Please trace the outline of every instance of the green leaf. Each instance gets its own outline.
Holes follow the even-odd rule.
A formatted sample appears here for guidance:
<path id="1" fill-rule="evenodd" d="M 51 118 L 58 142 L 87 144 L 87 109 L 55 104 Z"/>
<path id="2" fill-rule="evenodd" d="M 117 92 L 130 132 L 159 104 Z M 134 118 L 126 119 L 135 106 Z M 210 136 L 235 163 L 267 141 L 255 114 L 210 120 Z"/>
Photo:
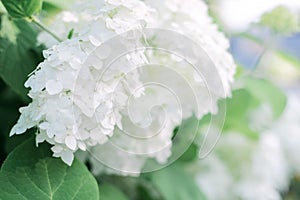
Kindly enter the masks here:
<path id="1" fill-rule="evenodd" d="M 291 34 L 299 31 L 300 29 L 299 17 L 297 13 L 293 13 L 290 9 L 284 6 L 279 6 L 275 8 L 272 11 L 265 14 L 261 17 L 260 25 L 261 23 L 261 25 L 269 27 L 277 33 L 286 34 Z"/>
<path id="2" fill-rule="evenodd" d="M 28 100 L 27 95 L 28 90 L 24 86 L 24 84 L 28 77 L 27 77 L 36 67 L 38 63 L 42 60 L 41 47 L 37 47 L 36 42 L 37 32 L 24 20 L 19 20 L 13 21 L 9 19 L 6 15 L 2 15 L 0 19 L 0 77 L 17 93 L 24 99 Z"/>
<path id="3" fill-rule="evenodd" d="M 223 130 L 225 132 L 229 131 L 230 132 L 234 131 L 243 133 L 244 134 L 253 139 L 258 139 L 259 135 L 256 131 L 252 130 L 249 126 L 249 115 L 252 110 L 256 108 L 260 105 L 260 101 L 253 97 L 253 95 L 246 89 L 239 89 L 234 91 L 233 90 L 232 97 L 225 100 L 223 100 L 227 102 L 222 106 L 226 105 L 226 114 Z"/>
<path id="4" fill-rule="evenodd" d="M 35 128 L 31 128 L 33 129 L 27 130 L 26 134 L 15 135 L 14 137 L 10 137 L 9 134 L 9 132 L 5 132 L 5 137 L 4 135 L 5 141 L 4 147 L 5 153 L 9 154 L 11 152 L 26 140 L 30 138 L 32 135 L 36 133 L 36 129 Z"/>
<path id="5" fill-rule="evenodd" d="M 0 166 L 1 166 L 6 156 L 5 149 L 4 150 L 5 139 L 1 130 L 0 131 Z"/>
<path id="6" fill-rule="evenodd" d="M 62 0 L 64 1 L 60 0 L 44 0 L 44 2 L 53 4 L 54 5 L 62 9 L 66 9 L 69 8 L 70 4 L 73 4 L 74 2 L 74 0 Z"/>
<path id="7" fill-rule="evenodd" d="M 84 164 L 77 160 L 74 161 L 73 165 L 69 167 L 57 158 L 53 158 L 49 149 L 50 148 L 48 144 L 41 144 L 37 149 L 33 138 L 26 141 L 9 154 L 2 167 L 0 173 L 0 199 L 7 200 L 17 200 L 21 199 L 40 200 L 59 200 L 78 199 L 76 200 L 87 199 L 95 200 L 99 199 L 99 192 L 97 183 Z"/>
<path id="8" fill-rule="evenodd" d="M 100 185 L 100 199 L 103 200 L 129 200 L 129 199 L 121 190 L 116 187 L 112 185 L 107 183 L 104 183 Z"/>
<path id="9" fill-rule="evenodd" d="M 161 195 L 160 191 L 156 188 L 148 177 L 149 177 L 149 174 L 142 174 L 139 178 L 139 183 L 137 187 L 138 193 L 137 191 L 138 197 L 137 199 L 150 200 L 164 200 L 164 199 Z"/>
<path id="10" fill-rule="evenodd" d="M 6 13 L 6 10 L 0 0 L 0 12 L 1 14 Z"/>
<path id="11" fill-rule="evenodd" d="M 199 124 L 199 120 L 193 116 L 193 117 L 187 119 L 183 121 L 181 125 L 174 131 L 172 150 L 172 154 L 171 158 L 168 159 L 170 160 L 174 160 L 174 161 L 178 159 L 179 161 L 188 162 L 196 159 L 198 155 L 198 146 L 194 144 L 193 143 L 198 133 Z"/>
<path id="12" fill-rule="evenodd" d="M 1 0 L 4 6 L 11 17 L 16 18 L 21 18 L 30 17 L 34 14 L 38 13 L 41 10 L 42 6 L 42 0 Z"/>
<path id="13" fill-rule="evenodd" d="M 226 99 L 226 115 L 225 122 L 223 128 L 223 132 L 230 132 L 234 131 L 242 133 L 253 139 L 258 139 L 259 135 L 258 131 L 252 127 L 250 127 L 251 113 L 261 105 L 266 104 L 270 106 L 272 110 L 273 116 L 273 121 L 280 117 L 284 110 L 286 105 L 286 97 L 283 91 L 271 82 L 267 80 L 256 78 L 248 77 L 241 79 L 243 85 L 243 89 L 239 89 L 232 92 L 232 98 Z"/>
<path id="14" fill-rule="evenodd" d="M 199 152 L 199 148 L 196 144 L 192 143 L 189 147 L 184 153 L 178 160 L 178 161 L 187 162 L 191 162 L 197 159 L 198 157 Z"/>
<path id="15" fill-rule="evenodd" d="M 161 193 L 165 200 L 204 200 L 205 198 L 203 194 L 201 192 L 195 181 L 191 175 L 184 171 L 183 167 L 181 164 L 177 163 L 169 166 L 161 170 L 154 172 L 150 175 L 153 183 Z"/>
<path id="16" fill-rule="evenodd" d="M 62 7 L 58 4 L 52 0 L 44 0 L 43 2 L 41 15 L 40 16 L 44 24 L 49 24 L 53 23 L 53 21 L 57 15 L 58 14 L 62 12 L 62 11 L 67 9 L 69 7 Z M 62 1 L 60 2 L 64 2 L 66 1 Z"/>
<path id="17" fill-rule="evenodd" d="M 276 55 L 280 58 L 287 62 L 293 67 L 298 70 L 300 70 L 300 59 L 296 57 L 295 57 L 292 55 L 282 51 L 278 51 Z"/>
<path id="18" fill-rule="evenodd" d="M 273 111 L 274 117 L 275 119 L 279 117 L 280 117 L 284 110 L 287 102 L 287 99 L 285 93 L 278 87 L 273 83 L 270 81 L 265 79 L 251 78 L 249 77 L 244 80 L 245 86 L 247 89 L 251 94 L 262 102 L 267 103 L 271 106 Z"/>
<path id="19" fill-rule="evenodd" d="M 24 134 L 18 135 L 15 137 L 9 137 L 10 130 L 17 121 L 20 115 L 19 110 L 20 107 L 24 106 L 24 103 L 17 94 L 12 91 L 10 87 L 8 87 L 0 78 L 0 114 L 5 117 L 0 117 L 0 131 L 3 137 L 1 140 L 1 145 L 4 150 L 5 154 L 7 154 L 13 150 L 14 148 L 23 142 L 27 139 L 33 135 L 27 134 Z M 36 132 L 34 130 L 33 134 Z"/>
<path id="20" fill-rule="evenodd" d="M 58 6 L 50 2 L 43 2 L 42 9 L 47 12 L 47 15 L 50 14 L 50 16 L 54 16 L 63 10 Z"/>
<path id="21" fill-rule="evenodd" d="M 200 121 L 194 116 L 190 117 L 190 118 L 183 120 L 182 124 L 174 130 L 174 134 L 172 140 L 173 143 L 172 148 L 172 153 L 170 157 L 168 159 L 168 163 L 165 164 L 165 166 L 176 161 L 189 162 L 194 160 L 197 158 L 198 154 L 196 151 L 198 150 L 198 146 L 195 144 L 193 144 L 195 141 L 199 132 Z M 143 169 L 145 171 L 153 171 L 153 169 L 162 167 L 162 165 L 158 163 L 155 159 L 147 159 L 146 163 L 144 164 Z"/>

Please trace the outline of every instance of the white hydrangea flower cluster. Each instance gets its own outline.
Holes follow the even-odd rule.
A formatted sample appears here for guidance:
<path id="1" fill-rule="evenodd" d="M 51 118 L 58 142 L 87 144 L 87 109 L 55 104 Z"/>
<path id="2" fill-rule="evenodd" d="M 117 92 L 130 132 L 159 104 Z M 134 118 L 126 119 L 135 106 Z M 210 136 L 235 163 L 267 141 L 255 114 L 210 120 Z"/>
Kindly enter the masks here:
<path id="1" fill-rule="evenodd" d="M 207 6 L 200 0 L 183 1 L 167 0 L 162 1 L 116 0 L 88 1 L 78 0 L 73 9 L 60 13 L 53 26 L 61 38 L 66 38 L 70 30 L 73 29 L 73 38 L 58 44 L 42 32 L 39 41 L 53 47 L 44 52 L 45 60 L 28 80 L 25 85 L 31 88 L 29 95 L 34 101 L 28 106 L 20 109 L 21 116 L 17 124 L 13 128 L 10 135 L 21 134 L 29 128 L 37 126 L 39 130 L 36 139 L 38 144 L 44 140 L 53 145 L 52 150 L 55 157 L 61 157 L 64 162 L 71 165 L 75 152 L 79 150 L 91 152 L 93 156 L 88 157 L 96 174 L 101 172 L 131 174 L 139 174 L 147 158 L 155 158 L 158 163 L 166 163 L 171 154 L 173 130 L 182 120 L 195 114 L 199 118 L 208 113 L 215 113 L 217 109 L 217 100 L 225 97 L 230 96 L 230 84 L 233 80 L 235 65 L 231 56 L 228 52 L 229 42 L 213 23 L 207 12 Z M 213 63 L 207 63 L 207 67 L 216 68 L 212 71 L 208 70 L 203 77 L 188 65 L 184 59 L 173 54 L 167 54 L 159 51 L 130 53 L 107 70 L 106 65 L 106 59 L 112 59 L 109 52 L 117 52 L 120 47 L 105 46 L 105 42 L 114 35 L 137 29 L 141 30 L 146 27 L 151 28 L 167 29 L 192 39 L 198 46 L 202 47 L 207 55 Z M 180 41 L 174 40 L 174 44 L 166 44 L 163 38 L 155 37 L 155 31 L 150 45 L 157 46 L 161 45 L 165 47 L 180 46 Z M 136 65 L 147 63 L 154 63 L 152 67 L 146 67 L 136 70 Z M 99 161 L 105 165 L 116 169 L 111 169 L 99 165 Z M 150 82 L 160 83 L 160 85 L 146 85 Z M 198 103 L 192 95 L 191 90 L 195 92 Z M 104 71 L 104 76 L 99 80 Z"/>
<path id="2" fill-rule="evenodd" d="M 30 88 L 29 96 L 32 98 L 32 102 L 26 107 L 20 109 L 21 115 L 17 124 L 11 129 L 11 135 L 24 133 L 28 129 L 34 126 L 38 126 L 38 133 L 36 137 L 37 143 L 45 141 L 53 145 L 52 149 L 55 157 L 61 157 L 64 162 L 71 166 L 74 157 L 74 153 L 79 149 L 86 151 L 87 147 L 105 143 L 108 136 L 112 136 L 115 126 L 121 127 L 121 117 L 119 111 L 125 103 L 126 99 L 130 93 L 125 88 L 133 89 L 139 86 L 139 77 L 132 75 L 128 81 L 122 79 L 124 87 L 120 86 L 118 91 L 114 91 L 114 86 L 120 81 L 118 77 L 135 67 L 135 64 L 144 62 L 143 58 L 135 57 L 134 62 L 131 62 L 133 55 L 128 55 L 126 59 L 116 68 L 107 71 L 106 77 L 102 77 L 101 84 L 97 87 L 99 77 L 104 69 L 103 62 L 109 55 L 112 50 L 104 45 L 88 60 L 88 56 L 106 40 L 104 38 L 129 30 L 140 29 L 145 25 L 144 13 L 146 19 L 146 11 L 141 12 L 141 7 L 147 9 L 145 5 L 138 1 L 134 0 L 131 1 L 105 0 L 102 4 L 100 12 L 92 18 L 86 29 L 87 33 L 61 43 L 44 52 L 45 61 L 40 64 L 37 69 L 30 77 L 24 85 Z M 109 13 L 113 12 L 113 16 Z"/>
<path id="3" fill-rule="evenodd" d="M 108 30 L 111 30 L 118 34 L 131 30 L 143 28 L 149 20 L 151 22 L 151 14 L 152 10 L 142 2 L 138 0 L 130 0 L 126 1 L 116 0 L 91 0 L 87 1 L 81 0 L 76 0 L 69 10 L 63 11 L 57 15 L 50 26 L 54 30 L 56 35 L 63 39 L 67 39 L 68 35 L 72 32 L 72 37 L 84 36 L 92 38 L 97 37 L 101 32 L 102 37 L 111 36 Z M 50 48 L 58 42 L 51 36 L 45 32 L 43 32 L 38 36 L 38 41 Z"/>
<path id="4" fill-rule="evenodd" d="M 175 127 L 180 124 L 182 119 L 180 107 L 175 96 L 163 87 L 149 86 L 150 87 L 145 86 L 144 91 L 145 95 L 143 95 L 129 103 L 126 112 L 122 112 L 122 130 L 116 127 L 113 137 L 111 137 L 109 142 L 104 145 L 97 145 L 91 149 L 92 156 L 90 159 L 95 174 L 106 173 L 116 173 L 124 175 L 138 176 L 143 168 L 144 164 L 148 158 L 154 158 L 159 164 L 166 164 L 171 154 L 173 132 Z M 167 72 L 163 73 L 163 70 L 158 70 L 161 74 L 154 74 L 152 70 L 152 75 L 155 76 L 155 82 L 162 84 Z M 143 77 L 142 76 L 141 81 L 146 82 L 154 80 Z M 99 165 L 99 161 L 106 164 L 109 168 Z M 107 157 L 109 151 L 115 157 Z M 173 75 L 168 71 L 170 79 Z M 149 71 L 143 71 L 143 75 Z M 166 85 L 169 80 L 165 80 Z"/>
<path id="5" fill-rule="evenodd" d="M 228 40 L 223 33 L 218 30 L 218 26 L 214 24 L 212 19 L 208 13 L 208 8 L 204 1 L 200 0 L 191 0 L 187 1 L 173 0 L 158 1 L 160 0 L 146 0 L 145 2 L 157 10 L 156 15 L 156 20 L 151 21 L 154 22 L 147 26 L 172 30 L 187 36 L 194 40 L 203 48 L 214 63 L 219 73 L 220 79 L 221 77 L 223 87 L 219 87 L 220 92 L 216 91 L 212 91 L 212 93 L 222 93 L 224 98 L 225 97 L 231 94 L 230 83 L 232 82 L 236 67 L 233 59 L 231 55 L 228 51 L 230 45 Z"/>
<path id="6" fill-rule="evenodd" d="M 172 34 L 158 31 L 154 31 L 150 41 L 148 41 L 151 45 L 160 47 L 170 50 L 174 49 L 174 53 L 168 53 L 158 50 L 146 51 L 146 55 L 150 63 L 160 66 L 169 66 L 169 69 L 158 69 L 155 67 L 144 68 L 142 73 L 141 82 L 156 82 L 169 87 L 177 96 L 172 95 L 164 90 L 150 88 L 145 88 L 146 98 L 142 99 L 140 105 L 135 105 L 140 116 L 145 116 L 146 109 L 151 108 L 154 102 L 160 105 L 166 105 L 164 108 L 168 116 L 158 118 L 159 114 L 155 115 L 159 123 L 155 126 L 151 126 L 152 130 L 144 129 L 141 135 L 146 136 L 151 135 L 151 133 L 160 128 L 160 134 L 145 141 L 129 137 L 125 134 L 121 134 L 115 135 L 112 139 L 113 143 L 122 148 L 125 152 L 116 150 L 113 145 L 97 146 L 92 149 L 94 157 L 90 160 L 96 174 L 103 172 L 108 173 L 121 173 L 124 175 L 137 175 L 140 173 L 144 163 L 148 157 L 154 157 L 159 163 L 164 164 L 167 162 L 171 154 L 173 130 L 176 126 L 180 125 L 181 121 L 195 114 L 200 119 L 204 114 L 217 112 L 217 102 L 220 98 L 230 96 L 231 92 L 230 88 L 230 84 L 233 80 L 236 66 L 230 53 L 228 53 L 229 43 L 225 36 L 220 32 L 208 14 L 208 10 L 206 4 L 202 1 L 196 0 L 182 1 L 166 0 L 162 1 L 154 0 L 146 0 L 145 3 L 155 9 L 152 13 L 154 19 L 147 24 L 150 33 L 152 28 L 171 30 L 186 36 L 195 41 L 198 46 L 202 47 L 213 62 L 214 66 L 209 63 L 206 65 L 212 68 L 216 67 L 217 72 L 211 69 L 203 76 L 181 57 L 176 55 L 176 51 L 185 43 L 184 38 L 172 38 Z M 109 152 L 114 152 L 115 158 L 105 159 L 104 149 L 109 149 Z M 99 160 L 106 163 L 114 169 L 96 165 Z M 191 51 L 192 58 L 196 58 L 200 59 L 205 56 Z M 147 119 L 141 117 L 135 120 L 138 123 L 148 123 Z M 136 128 L 130 127 L 125 128 L 131 132 L 136 132 Z M 180 100 L 181 106 L 176 103 L 176 96 Z M 213 83 L 206 79 L 214 76 Z M 155 35 L 159 32 L 163 37 Z M 175 75 L 180 74 L 181 78 Z M 200 50 L 195 47 L 195 51 Z M 167 35 L 168 39 L 163 36 Z M 168 42 L 172 39 L 172 43 Z M 191 88 L 193 92 L 189 91 Z M 132 160 L 135 162 L 128 162 Z"/>

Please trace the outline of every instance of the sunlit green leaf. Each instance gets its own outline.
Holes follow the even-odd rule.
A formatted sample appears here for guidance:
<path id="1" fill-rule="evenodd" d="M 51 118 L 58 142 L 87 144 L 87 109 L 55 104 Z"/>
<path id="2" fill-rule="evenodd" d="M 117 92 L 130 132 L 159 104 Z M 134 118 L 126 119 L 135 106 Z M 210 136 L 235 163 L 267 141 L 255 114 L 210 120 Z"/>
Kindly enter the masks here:
<path id="1" fill-rule="evenodd" d="M 225 120 L 223 128 L 222 126 L 224 132 L 229 131 L 234 131 L 242 133 L 250 137 L 250 138 L 257 139 L 258 137 L 258 133 L 250 128 L 249 125 L 249 115 L 250 113 L 253 109 L 258 107 L 260 103 L 257 99 L 252 96 L 250 92 L 245 89 L 241 89 L 233 91 L 232 96 L 232 97 L 225 100 L 226 102 L 226 115 Z"/>
<path id="2" fill-rule="evenodd" d="M 75 199 L 79 200 L 86 199 L 96 200 L 99 199 L 99 192 L 97 182 L 84 165 L 76 159 L 70 168 L 58 158 L 53 158 L 51 155 L 48 144 L 41 144 L 38 149 L 35 145 L 34 138 L 31 138 L 19 146 L 12 152 L 9 155 L 2 166 L 0 173 L 0 199 L 7 200 L 17 200 L 21 199 L 40 200 L 62 200 Z"/>
<path id="3" fill-rule="evenodd" d="M 261 19 L 260 23 L 265 26 L 269 27 L 273 30 L 278 33 L 285 34 L 291 34 L 300 31 L 300 23 L 299 19 L 300 19 L 297 13 L 293 13 L 290 9 L 284 6 L 279 6 L 275 8 L 272 11 L 265 14 L 261 17 Z"/>
<path id="4" fill-rule="evenodd" d="M 107 183 L 104 183 L 100 185 L 100 200 L 129 200 L 129 199 L 121 190 L 116 187 L 112 185 Z"/>
<path id="5" fill-rule="evenodd" d="M 42 6 L 42 0 L 1 0 L 4 6 L 11 17 L 16 18 L 21 18 L 30 17 L 34 14 L 38 13 L 41 10 Z"/>
<path id="6" fill-rule="evenodd" d="M 161 170 L 152 173 L 151 175 L 151 179 L 154 185 L 158 188 L 165 200 L 204 200 L 205 198 L 201 191 L 200 190 L 192 176 L 185 172 L 183 166 L 178 163 L 169 166 Z"/>
<path id="7" fill-rule="evenodd" d="M 281 115 L 285 108 L 287 100 L 286 97 L 285 93 L 280 88 L 270 81 L 265 79 L 252 78 L 248 78 L 244 80 L 245 86 L 250 93 L 259 100 L 265 103 L 267 103 L 272 107 L 273 113 L 275 118 L 277 118 Z"/>
<path id="8" fill-rule="evenodd" d="M 0 22 L 0 68 L 0 77 L 16 92 L 24 99 L 26 99 L 28 90 L 24 86 L 25 81 L 27 80 L 28 76 L 36 67 L 38 63 L 42 60 L 41 47 L 37 47 L 37 32 L 24 20 L 17 20 L 13 21 L 9 19 L 6 15 L 2 15 Z"/>

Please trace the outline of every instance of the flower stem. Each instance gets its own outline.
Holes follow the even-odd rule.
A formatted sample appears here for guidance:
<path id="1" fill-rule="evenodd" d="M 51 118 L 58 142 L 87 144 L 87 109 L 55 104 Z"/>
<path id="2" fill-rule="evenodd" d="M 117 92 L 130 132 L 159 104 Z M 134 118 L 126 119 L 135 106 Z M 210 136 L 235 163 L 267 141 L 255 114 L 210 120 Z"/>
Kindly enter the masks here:
<path id="1" fill-rule="evenodd" d="M 62 42 L 62 39 L 61 39 L 55 34 L 43 25 L 36 19 L 33 17 L 31 17 L 29 18 L 31 22 L 38 26 L 39 28 L 43 30 L 49 34 L 59 42 Z"/>

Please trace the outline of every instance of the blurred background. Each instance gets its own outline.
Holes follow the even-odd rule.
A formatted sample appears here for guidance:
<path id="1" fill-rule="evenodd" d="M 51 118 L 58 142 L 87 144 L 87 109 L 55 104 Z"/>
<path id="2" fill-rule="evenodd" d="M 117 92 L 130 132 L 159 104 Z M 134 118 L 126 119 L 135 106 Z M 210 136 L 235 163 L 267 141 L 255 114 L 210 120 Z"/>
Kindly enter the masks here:
<path id="1" fill-rule="evenodd" d="M 211 15 L 220 28 L 230 38 L 231 52 L 239 68 L 236 76 L 235 85 L 236 89 L 233 93 L 233 98 L 228 101 L 227 117 L 221 139 L 210 156 L 200 164 L 205 170 L 198 175 L 198 183 L 202 189 L 206 190 L 205 194 L 210 194 L 210 199 L 282 199 L 293 200 L 300 199 L 300 180 L 299 176 L 300 168 L 300 161 L 299 157 L 300 149 L 300 39 L 299 29 L 300 17 L 300 0 L 266 0 L 262 1 L 256 0 L 252 1 L 242 0 L 208 0 Z M 257 107 L 249 104 L 249 98 L 254 102 L 253 96 L 261 101 Z"/>

